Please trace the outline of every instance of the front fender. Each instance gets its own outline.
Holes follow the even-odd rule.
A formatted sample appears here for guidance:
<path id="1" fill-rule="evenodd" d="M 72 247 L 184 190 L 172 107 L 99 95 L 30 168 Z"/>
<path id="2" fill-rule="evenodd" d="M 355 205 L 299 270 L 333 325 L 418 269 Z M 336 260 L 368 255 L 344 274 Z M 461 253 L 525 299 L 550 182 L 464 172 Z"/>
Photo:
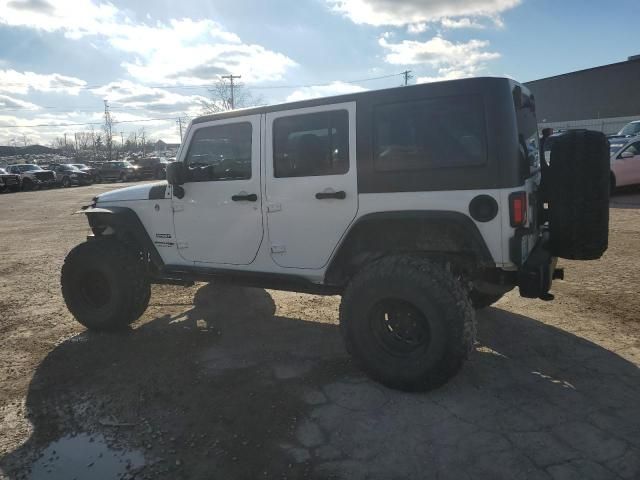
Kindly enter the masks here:
<path id="1" fill-rule="evenodd" d="M 162 268 L 164 263 L 148 233 L 135 211 L 130 208 L 124 207 L 109 207 L 101 208 L 91 207 L 76 213 L 84 213 L 93 232 L 95 237 L 102 236 L 108 228 L 109 234 L 115 235 L 120 240 L 125 241 L 129 241 L 133 240 L 140 248 L 148 254 L 151 261 L 157 268 Z"/>

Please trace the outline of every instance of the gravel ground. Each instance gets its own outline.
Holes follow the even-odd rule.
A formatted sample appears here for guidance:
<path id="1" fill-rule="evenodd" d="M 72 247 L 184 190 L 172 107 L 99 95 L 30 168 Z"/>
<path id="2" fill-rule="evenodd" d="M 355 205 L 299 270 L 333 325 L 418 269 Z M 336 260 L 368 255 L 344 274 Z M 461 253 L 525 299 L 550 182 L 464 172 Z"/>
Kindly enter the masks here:
<path id="1" fill-rule="evenodd" d="M 149 310 L 129 331 L 117 334 L 90 334 L 75 322 L 63 304 L 59 287 L 59 273 L 65 253 L 87 235 L 85 217 L 69 215 L 93 196 L 118 185 L 100 186 L 0 195 L 0 478 L 133 478 L 188 479 L 328 478 L 351 479 L 639 479 L 640 470 L 640 195 L 631 191 L 613 197 L 610 249 L 600 262 L 565 262 L 566 281 L 554 284 L 555 302 L 526 301 L 512 292 L 494 307 L 478 313 L 479 342 L 476 353 L 457 377 L 441 389 L 427 394 L 403 394 L 370 382 L 355 369 L 344 351 L 336 323 L 339 298 L 202 284 L 192 287 L 154 286 Z"/>

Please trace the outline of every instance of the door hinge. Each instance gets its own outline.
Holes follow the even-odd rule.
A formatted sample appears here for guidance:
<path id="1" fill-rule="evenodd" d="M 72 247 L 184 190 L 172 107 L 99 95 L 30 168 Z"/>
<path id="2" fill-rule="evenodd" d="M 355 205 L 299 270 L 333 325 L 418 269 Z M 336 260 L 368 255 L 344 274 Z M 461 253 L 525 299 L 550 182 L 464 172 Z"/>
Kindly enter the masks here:
<path id="1" fill-rule="evenodd" d="M 267 212 L 271 213 L 276 212 L 278 212 L 282 210 L 282 205 L 278 203 L 279 204 L 269 204 L 267 207 Z"/>
<path id="2" fill-rule="evenodd" d="M 175 202 L 172 206 L 172 208 L 173 212 L 177 212 L 184 211 L 184 205 L 180 204 L 175 204 Z"/>
<path id="3" fill-rule="evenodd" d="M 187 242 L 177 242 L 177 244 L 176 244 L 178 249 L 187 249 L 189 245 L 188 244 Z"/>
<path id="4" fill-rule="evenodd" d="M 271 252 L 275 254 L 281 254 L 286 252 L 286 250 L 285 246 L 281 245 L 272 245 L 271 248 Z"/>

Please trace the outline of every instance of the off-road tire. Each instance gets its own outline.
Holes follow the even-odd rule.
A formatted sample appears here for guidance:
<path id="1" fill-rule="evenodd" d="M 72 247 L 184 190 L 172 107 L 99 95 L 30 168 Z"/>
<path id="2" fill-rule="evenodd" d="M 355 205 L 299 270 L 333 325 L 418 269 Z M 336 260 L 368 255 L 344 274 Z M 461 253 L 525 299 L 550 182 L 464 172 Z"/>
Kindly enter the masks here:
<path id="1" fill-rule="evenodd" d="M 470 300 L 474 309 L 477 310 L 483 309 L 488 307 L 499 301 L 505 294 L 488 294 L 479 292 L 475 290 L 472 290 L 469 295 Z"/>
<path id="2" fill-rule="evenodd" d="M 67 256 L 62 268 L 61 279 L 62 293 L 68 308 L 77 320 L 89 329 L 104 331 L 120 329 L 132 323 L 142 315 L 149 301 L 150 287 L 143 265 L 135 251 L 115 239 L 98 239 L 83 243 L 75 247 Z M 104 289 L 104 296 L 99 295 Z"/>
<path id="3" fill-rule="evenodd" d="M 69 178 L 67 177 L 63 177 L 61 185 L 63 188 L 67 188 L 71 186 L 71 182 Z"/>
<path id="4" fill-rule="evenodd" d="M 551 253 L 555 256 L 575 260 L 592 260 L 600 258 L 608 246 L 610 179 L 609 147 L 605 135 L 600 132 L 579 130 L 570 132 L 560 137 L 553 143 L 549 173 L 549 210 L 550 244 Z"/>
<path id="5" fill-rule="evenodd" d="M 11 186 L 9 190 L 14 193 L 19 192 L 21 189 L 21 187 L 18 183 L 18 185 Z"/>
<path id="6" fill-rule="evenodd" d="M 34 184 L 32 180 L 28 178 L 24 178 L 22 182 L 22 190 L 25 191 L 30 191 L 35 189 L 34 186 Z"/>
<path id="7" fill-rule="evenodd" d="M 340 307 L 340 327 L 347 349 L 359 367 L 373 379 L 391 388 L 407 391 L 425 391 L 441 386 L 457 373 L 473 348 L 475 333 L 475 314 L 465 288 L 446 265 L 427 259 L 409 256 L 390 256 L 368 265 L 351 280 L 344 293 Z M 425 344 L 408 353 L 399 355 L 381 342 L 375 327 L 381 306 L 388 301 L 406 303 L 419 312 L 419 318 L 428 325 Z M 390 314 L 384 313 L 388 324 Z"/>

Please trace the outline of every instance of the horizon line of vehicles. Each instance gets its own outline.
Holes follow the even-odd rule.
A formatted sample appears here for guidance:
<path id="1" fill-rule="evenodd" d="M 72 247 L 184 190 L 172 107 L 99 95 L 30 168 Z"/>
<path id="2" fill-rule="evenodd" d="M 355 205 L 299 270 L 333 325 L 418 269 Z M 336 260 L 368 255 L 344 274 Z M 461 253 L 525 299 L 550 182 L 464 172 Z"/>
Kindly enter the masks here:
<path id="1" fill-rule="evenodd" d="M 126 160 L 107 161 L 103 162 L 67 163 L 51 163 L 45 166 L 33 163 L 14 164 L 0 167 L 0 192 L 11 192 L 37 190 L 44 188 L 82 186 L 108 181 L 116 181 L 125 182 L 149 179 L 156 179 L 160 180 L 166 178 L 166 167 L 172 160 L 160 157 L 146 157 L 135 160 L 135 164 Z"/>

